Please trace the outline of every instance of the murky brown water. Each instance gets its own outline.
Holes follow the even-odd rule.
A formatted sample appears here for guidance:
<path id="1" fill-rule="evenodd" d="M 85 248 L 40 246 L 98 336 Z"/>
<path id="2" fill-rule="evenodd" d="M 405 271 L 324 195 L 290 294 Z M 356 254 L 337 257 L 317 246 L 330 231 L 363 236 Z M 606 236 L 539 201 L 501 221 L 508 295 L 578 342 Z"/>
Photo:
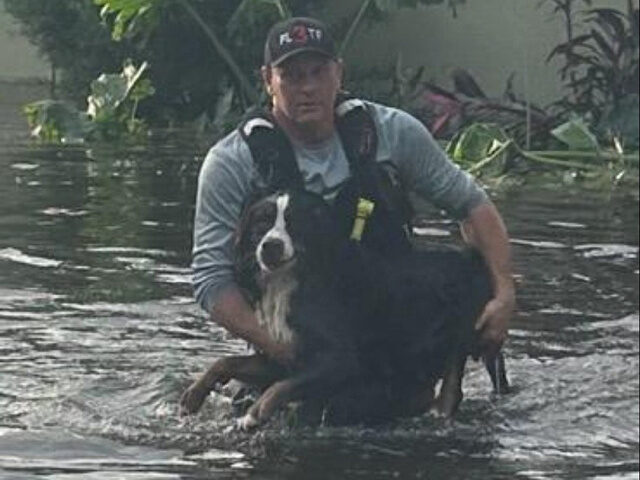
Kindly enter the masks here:
<path id="1" fill-rule="evenodd" d="M 597 194 L 576 191 L 524 188 L 497 199 L 512 233 L 519 284 L 519 310 L 506 349 L 509 373 L 517 392 L 506 397 L 492 398 L 488 381 L 478 365 L 470 365 L 465 382 L 466 398 L 453 425 L 426 416 L 373 429 L 352 428 L 290 429 L 278 421 L 253 436 L 230 431 L 230 408 L 217 396 L 198 417 L 187 421 L 176 417 L 176 401 L 190 377 L 215 357 L 244 350 L 245 346 L 210 323 L 192 302 L 188 266 L 195 180 L 204 148 L 182 134 L 164 134 L 143 147 L 47 147 L 28 143 L 22 122 L 12 109 L 22 100 L 15 89 L 5 88 L 4 104 L 0 104 L 0 436 L 0 478 L 15 479 L 356 479 L 638 479 L 639 464 L 638 201 L 637 192 Z M 450 225 L 434 219 L 423 233 L 433 238 L 450 230 Z"/>

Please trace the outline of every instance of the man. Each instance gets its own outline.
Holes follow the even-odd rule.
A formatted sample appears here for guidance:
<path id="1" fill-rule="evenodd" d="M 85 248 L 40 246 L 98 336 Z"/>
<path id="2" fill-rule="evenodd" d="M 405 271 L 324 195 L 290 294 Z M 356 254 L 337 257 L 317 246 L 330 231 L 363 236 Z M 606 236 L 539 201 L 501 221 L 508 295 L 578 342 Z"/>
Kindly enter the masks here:
<path id="1" fill-rule="evenodd" d="M 271 119 L 285 134 L 293 149 L 295 160 L 306 189 L 322 195 L 331 202 L 350 177 L 349 163 L 336 127 L 335 101 L 341 86 L 344 66 L 336 56 L 334 44 L 325 26 L 316 20 L 305 18 L 293 18 L 275 25 L 269 32 L 265 48 L 265 62 L 261 72 L 266 90 L 271 99 Z M 514 309 L 515 295 L 511 271 L 509 241 L 501 217 L 484 192 L 463 172 L 451 162 L 419 121 L 404 112 L 372 103 L 365 103 L 374 121 L 377 139 L 376 162 L 393 170 L 405 190 L 410 190 L 441 207 L 461 221 L 465 239 L 482 253 L 491 271 L 494 295 L 477 322 L 483 353 L 492 357 L 506 338 L 509 321 Z M 244 135 L 237 129 L 213 146 L 207 156 L 200 172 L 194 230 L 193 264 L 196 299 L 216 323 L 249 342 L 270 357 L 285 364 L 293 360 L 293 347 L 275 342 L 260 326 L 252 310 L 233 280 L 233 235 L 244 203 L 260 180 L 260 173 Z"/>

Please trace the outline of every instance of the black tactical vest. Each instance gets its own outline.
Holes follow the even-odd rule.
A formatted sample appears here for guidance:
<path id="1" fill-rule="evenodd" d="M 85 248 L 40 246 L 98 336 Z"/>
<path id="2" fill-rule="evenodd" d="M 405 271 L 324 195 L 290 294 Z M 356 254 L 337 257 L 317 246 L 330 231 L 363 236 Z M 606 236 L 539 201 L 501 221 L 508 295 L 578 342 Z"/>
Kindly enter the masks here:
<path id="1" fill-rule="evenodd" d="M 394 174 L 376 162 L 377 135 L 375 122 L 365 102 L 342 94 L 337 98 L 335 110 L 337 130 L 350 167 L 351 177 L 343 187 L 332 205 L 337 220 L 346 237 L 352 230 L 359 198 L 373 202 L 374 208 L 371 216 L 367 219 L 361 240 L 362 244 L 388 256 L 408 251 L 411 247 L 408 237 L 412 212 L 410 205 Z M 305 190 L 303 178 L 297 163 L 292 145 L 284 132 L 279 128 L 268 111 L 249 116 L 239 127 L 239 132 L 248 145 L 259 174 L 266 187 L 261 189 L 260 196 L 283 190 Z"/>

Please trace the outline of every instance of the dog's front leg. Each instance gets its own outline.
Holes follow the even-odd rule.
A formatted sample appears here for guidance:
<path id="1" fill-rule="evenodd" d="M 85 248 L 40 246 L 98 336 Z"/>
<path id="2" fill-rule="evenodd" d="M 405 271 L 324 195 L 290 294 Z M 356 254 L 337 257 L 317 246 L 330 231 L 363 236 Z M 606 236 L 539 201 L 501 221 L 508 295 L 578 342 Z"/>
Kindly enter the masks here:
<path id="1" fill-rule="evenodd" d="M 358 364 L 354 352 L 343 351 L 334 355 L 324 354 L 321 359 L 317 359 L 311 367 L 306 367 L 303 372 L 275 383 L 265 390 L 258 400 L 252 406 L 244 417 L 240 420 L 239 425 L 242 429 L 248 430 L 257 427 L 271 417 L 276 410 L 290 401 L 308 397 L 327 398 L 348 380 L 356 375 Z"/>
<path id="2" fill-rule="evenodd" d="M 295 389 L 295 381 L 292 377 L 275 383 L 265 390 L 258 400 L 250 407 L 245 416 L 240 419 L 239 424 L 240 428 L 244 430 L 250 430 L 265 422 L 281 406 L 286 404 L 292 398 L 292 394 Z"/>
<path id="3" fill-rule="evenodd" d="M 217 360 L 186 389 L 179 401 L 181 415 L 196 413 L 201 407 L 209 393 L 213 390 L 216 384 L 223 384 L 233 379 L 259 387 L 264 387 L 282 376 L 282 370 L 275 365 L 263 355 L 257 354 L 249 356 L 237 356 L 225 357 Z"/>

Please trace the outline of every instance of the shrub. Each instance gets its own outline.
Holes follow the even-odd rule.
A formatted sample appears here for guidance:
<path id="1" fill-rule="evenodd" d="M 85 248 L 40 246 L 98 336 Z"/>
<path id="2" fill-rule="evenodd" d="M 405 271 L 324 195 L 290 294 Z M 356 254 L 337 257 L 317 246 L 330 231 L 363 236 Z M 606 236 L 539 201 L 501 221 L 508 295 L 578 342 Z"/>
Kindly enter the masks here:
<path id="1" fill-rule="evenodd" d="M 21 30 L 38 49 L 40 53 L 50 61 L 53 67 L 61 73 L 59 86 L 64 94 L 79 99 L 84 99 L 89 92 L 90 82 L 103 71 L 119 70 L 123 61 L 130 53 L 130 47 L 127 42 L 116 43 L 111 40 L 109 30 L 102 24 L 96 7 L 88 0 L 57 0 L 53 1 L 31 0 L 4 0 L 5 9 L 20 22 Z"/>

